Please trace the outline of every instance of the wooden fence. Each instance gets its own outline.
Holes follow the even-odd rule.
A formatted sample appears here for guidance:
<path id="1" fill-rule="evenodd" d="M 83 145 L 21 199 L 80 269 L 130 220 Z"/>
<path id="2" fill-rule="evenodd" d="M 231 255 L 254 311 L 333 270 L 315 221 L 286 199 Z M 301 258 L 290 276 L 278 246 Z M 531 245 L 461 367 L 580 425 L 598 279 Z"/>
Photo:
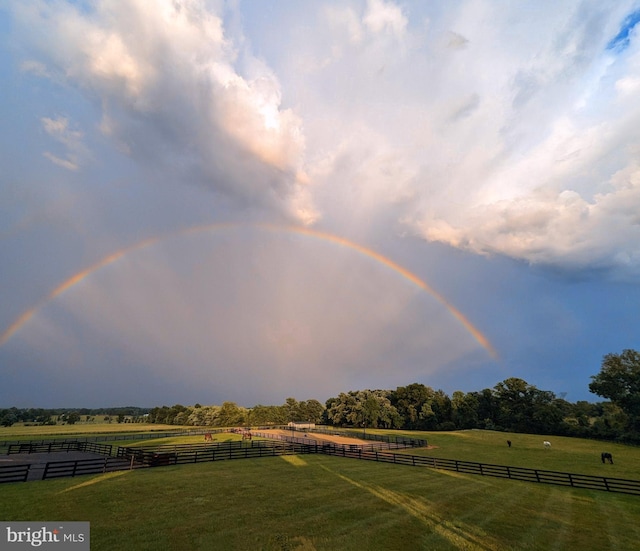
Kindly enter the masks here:
<path id="1" fill-rule="evenodd" d="M 237 459 L 244 459 L 304 453 L 316 453 L 312 446 L 282 442 L 264 441 L 252 441 L 248 442 L 234 442 L 203 445 L 193 445 L 161 446 L 153 448 L 127 447 L 119 447 L 117 451 L 117 457 L 130 461 L 135 467 L 147 467 Z"/>
<path id="2" fill-rule="evenodd" d="M 42 477 L 42 480 L 54 478 L 67 477 L 73 477 L 86 474 L 94 474 L 124 470 L 129 468 L 130 464 L 125 460 L 114 457 L 105 457 L 103 458 L 87 459 L 63 461 L 55 461 L 46 463 Z"/>
<path id="3" fill-rule="evenodd" d="M 0 483 L 21 482 L 26 482 L 29 476 L 30 464 L 9 464 L 7 465 L 0 465 Z"/>
<path id="4" fill-rule="evenodd" d="M 640 481 L 552 471 L 473 462 L 394 453 L 379 451 L 352 450 L 345 446 L 323 446 L 318 452 L 329 455 L 420 467 L 425 467 L 514 480 L 573 487 L 577 488 L 640 495 Z"/>
<path id="5" fill-rule="evenodd" d="M 112 449 L 112 445 L 100 444 L 93 442 L 80 441 L 78 442 L 59 442 L 54 441 L 45 443 L 32 442 L 19 444 L 11 444 L 8 448 L 7 455 L 16 454 L 49 453 L 62 452 L 79 451 L 83 452 L 96 453 L 103 455 L 111 455 Z"/>
<path id="6" fill-rule="evenodd" d="M 369 445 L 345 445 L 293 439 L 303 441 L 271 440 L 257 440 L 237 442 L 137 447 L 118 447 L 114 457 L 48 462 L 44 468 L 43 479 L 105 472 L 117 470 L 226 460 L 255 458 L 297 454 L 319 454 L 417 467 L 432 468 L 513 480 L 629 494 L 640 495 L 640 481 L 552 471 L 405 454 L 400 454 L 373 448 Z M 2 465 L 0 469 L 0 482 L 26 481 L 29 471 L 29 465 Z"/>

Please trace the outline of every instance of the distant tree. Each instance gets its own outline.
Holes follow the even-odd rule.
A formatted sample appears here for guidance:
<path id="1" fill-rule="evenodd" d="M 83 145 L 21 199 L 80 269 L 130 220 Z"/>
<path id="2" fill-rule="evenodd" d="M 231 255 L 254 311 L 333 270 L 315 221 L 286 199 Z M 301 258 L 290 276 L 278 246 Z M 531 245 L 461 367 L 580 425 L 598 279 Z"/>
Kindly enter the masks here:
<path id="1" fill-rule="evenodd" d="M 589 385 L 589 390 L 596 395 L 609 399 L 629 415 L 640 416 L 640 352 L 626 348 L 621 354 L 606 354 L 603 359 L 600 373 L 591 377 L 592 381 Z"/>
<path id="2" fill-rule="evenodd" d="M 287 397 L 285 403 L 283 407 L 286 413 L 286 417 L 288 421 L 304 421 L 307 420 L 303 418 L 303 412 L 301 412 L 300 404 L 296 399 L 292 397 Z"/>
<path id="3" fill-rule="evenodd" d="M 371 394 L 362 402 L 361 415 L 362 423 L 364 427 L 377 427 L 382 413 L 381 405 L 375 395 Z"/>
<path id="4" fill-rule="evenodd" d="M 413 383 L 403 387 L 397 387 L 396 390 L 390 393 L 390 399 L 392 404 L 396 409 L 402 420 L 402 428 L 413 429 L 426 428 L 430 423 L 433 413 L 430 403 L 436 393 L 432 388 L 419 383 Z"/>
<path id="5" fill-rule="evenodd" d="M 0 425 L 4 426 L 5 427 L 9 427 L 13 425 L 17 420 L 17 417 L 12 413 L 5 413 L 0 420 Z"/>
<path id="6" fill-rule="evenodd" d="M 236 403 L 228 401 L 225 401 L 220 408 L 216 425 L 226 427 L 237 426 L 242 424 L 245 417 L 245 409 L 238 407 Z"/>
<path id="7" fill-rule="evenodd" d="M 80 416 L 78 412 L 74 411 L 73 411 L 66 416 L 66 422 L 69 424 L 75 424 L 76 422 L 80 421 Z"/>
<path id="8" fill-rule="evenodd" d="M 464 393 L 460 391 L 454 391 L 451 401 L 452 410 L 452 420 L 456 427 L 460 429 L 469 429 L 478 427 L 478 410 L 479 404 L 476 396 L 472 393 Z"/>
<path id="9" fill-rule="evenodd" d="M 494 393 L 499 405 L 498 424 L 504 429 L 518 432 L 543 433 L 562 433 L 563 412 L 553 392 L 540 390 L 521 379 L 513 377 L 497 384 L 494 388 Z"/>
<path id="10" fill-rule="evenodd" d="M 300 402 L 298 405 L 299 413 L 302 421 L 307 421 L 313 423 L 320 423 L 322 420 L 325 408 L 318 400 L 311 399 L 309 400 Z"/>
<path id="11" fill-rule="evenodd" d="M 611 353 L 604 356 L 600 373 L 591 377 L 592 381 L 589 385 L 589 390 L 593 393 L 607 399 L 620 408 L 627 417 L 625 431 L 635 439 L 640 439 L 640 352 L 630 349 L 626 349 L 620 354 Z"/>

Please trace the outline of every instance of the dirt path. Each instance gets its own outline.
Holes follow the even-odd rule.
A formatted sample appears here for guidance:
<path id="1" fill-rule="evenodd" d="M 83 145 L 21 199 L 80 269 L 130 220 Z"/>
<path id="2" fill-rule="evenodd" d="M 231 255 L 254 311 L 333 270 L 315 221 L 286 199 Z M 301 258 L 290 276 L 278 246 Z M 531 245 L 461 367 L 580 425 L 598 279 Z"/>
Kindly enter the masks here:
<path id="1" fill-rule="evenodd" d="M 372 443 L 360 439 L 328 434 L 315 433 L 311 431 L 305 432 L 295 431 L 293 434 L 295 438 L 303 438 L 309 440 L 314 440 L 318 442 L 330 442 L 338 444 L 355 444 L 360 445 Z M 264 435 L 285 436 L 291 437 L 293 432 L 284 430 L 262 430 L 257 432 Z"/>

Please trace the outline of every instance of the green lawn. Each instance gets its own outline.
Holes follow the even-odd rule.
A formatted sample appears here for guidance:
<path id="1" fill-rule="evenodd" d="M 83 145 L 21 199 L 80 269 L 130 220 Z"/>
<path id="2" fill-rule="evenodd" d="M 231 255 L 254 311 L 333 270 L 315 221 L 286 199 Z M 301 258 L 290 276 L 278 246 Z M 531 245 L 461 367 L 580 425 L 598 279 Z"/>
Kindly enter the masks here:
<path id="1" fill-rule="evenodd" d="M 0 520 L 90 520 L 92 550 L 300 550 L 427 550 L 454 549 L 487 550 L 628 550 L 640 548 L 640 497 L 542 485 L 443 471 L 317 455 L 303 455 L 182 465 L 38 482 L 0 485 Z M 574 461 L 572 471 L 583 472 L 592 463 L 605 468 L 599 461 L 600 442 L 553 438 L 551 451 L 542 449 L 543 437 L 478 431 L 454 433 L 430 433 L 425 436 L 438 448 L 421 453 L 439 453 L 443 457 L 509 464 L 494 459 L 503 455 L 530 466 L 544 459 L 556 470 L 570 449 L 586 460 Z M 625 467 L 625 448 L 606 446 Z M 626 447 L 628 457 L 638 464 L 640 450 Z M 509 436 L 514 444 L 510 450 L 503 441 Z"/>
<path id="2" fill-rule="evenodd" d="M 422 450 L 407 450 L 405 453 L 479 462 L 602 476 L 640 480 L 640 448 L 593 440 L 553 436 L 546 436 L 476 430 L 449 432 L 424 432 L 408 433 L 414 437 L 425 438 L 434 449 Z M 602 464 L 600 455 L 604 450 L 613 454 L 614 464 Z M 542 444 L 547 439 L 553 446 L 549 449 L 545 449 Z M 506 440 L 511 440 L 512 444 L 511 449 L 507 445 Z"/>
<path id="3" fill-rule="evenodd" d="M 76 436 L 101 435 L 105 433 L 142 432 L 175 431 L 196 429 L 200 427 L 146 423 L 117 423 L 83 423 L 47 426 L 48 425 L 34 426 L 26 426 L 22 424 L 16 424 L 9 427 L 0 427 L 0 440 L 23 439 L 37 439 L 46 437 L 65 436 L 71 435 Z"/>

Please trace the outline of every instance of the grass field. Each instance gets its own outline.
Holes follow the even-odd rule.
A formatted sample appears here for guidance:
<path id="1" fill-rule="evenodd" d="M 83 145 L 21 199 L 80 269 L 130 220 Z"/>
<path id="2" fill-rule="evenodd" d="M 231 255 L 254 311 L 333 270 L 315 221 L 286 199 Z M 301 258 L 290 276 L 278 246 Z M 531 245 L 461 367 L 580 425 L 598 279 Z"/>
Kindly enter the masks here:
<path id="1" fill-rule="evenodd" d="M 427 439 L 429 445 L 436 448 L 427 450 L 409 450 L 405 453 L 486 463 L 506 465 L 575 473 L 640 480 L 640 448 L 598 441 L 565 437 L 532 435 L 479 430 L 449 432 L 420 432 L 405 434 Z M 600 455 L 604 450 L 613 454 L 614 464 L 602 464 Z M 546 439 L 552 443 L 551 449 L 545 449 L 542 444 Z M 507 447 L 506 440 L 511 440 L 512 448 Z"/>
<path id="2" fill-rule="evenodd" d="M 450 472 L 322 456 L 304 455 L 184 465 L 28 483 L 0 485 L 0 520 L 90 520 L 92 550 L 233 550 L 438 550 L 442 549 L 515 550 L 553 549 L 564 550 L 640 549 L 640 497 L 533 484 Z M 592 466 L 620 468 L 615 477 L 636 468 L 625 463 L 640 463 L 640 449 L 606 446 L 618 460 L 614 466 L 599 463 L 600 442 L 553 438 L 551 451 L 542 449 L 543 437 L 478 431 L 455 433 L 429 433 L 425 436 L 438 448 L 424 452 L 452 458 L 508 464 L 512 461 L 540 468 L 539 461 L 548 461 L 554 470 L 568 461 L 567 453 L 576 455 L 572 472 L 583 472 Z M 509 450 L 503 440 L 511 436 L 514 446 Z"/>
<path id="3" fill-rule="evenodd" d="M 0 441 L 9 440 L 52 438 L 70 436 L 76 437 L 80 436 L 101 435 L 109 433 L 122 433 L 131 432 L 135 433 L 165 431 L 176 431 L 192 429 L 197 427 L 190 427 L 145 423 L 79 423 L 72 424 L 45 426 L 28 426 L 17 424 L 10 427 L 0 427 Z"/>

